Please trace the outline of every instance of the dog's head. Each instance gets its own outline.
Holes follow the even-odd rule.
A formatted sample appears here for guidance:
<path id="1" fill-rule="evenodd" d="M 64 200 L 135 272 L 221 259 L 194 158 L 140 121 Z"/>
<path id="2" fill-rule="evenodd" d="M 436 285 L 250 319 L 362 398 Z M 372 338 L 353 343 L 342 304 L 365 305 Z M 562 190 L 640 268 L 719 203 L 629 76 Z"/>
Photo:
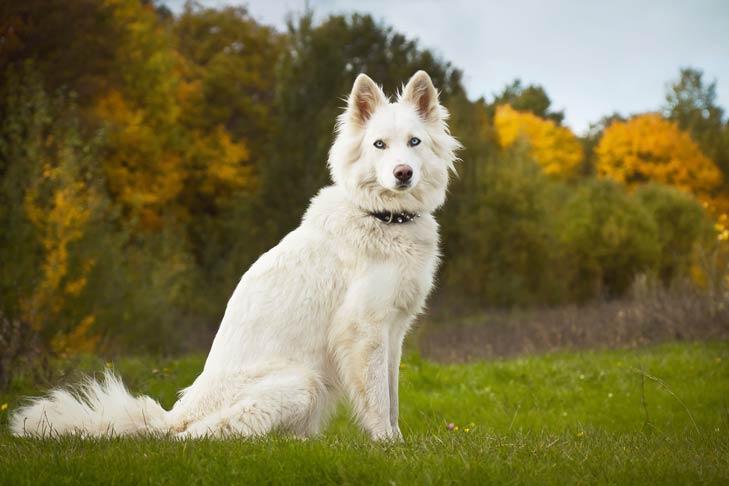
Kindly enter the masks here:
<path id="1" fill-rule="evenodd" d="M 381 89 L 366 74 L 360 74 L 355 81 L 345 112 L 337 119 L 337 136 L 329 155 L 329 167 L 335 184 L 342 186 L 359 206 L 368 211 L 389 211 L 432 212 L 445 202 L 449 170 L 454 170 L 455 154 L 460 145 L 450 134 L 447 126 L 448 112 L 438 101 L 438 95 L 427 72 L 419 71 L 411 78 L 394 103 L 390 103 Z"/>

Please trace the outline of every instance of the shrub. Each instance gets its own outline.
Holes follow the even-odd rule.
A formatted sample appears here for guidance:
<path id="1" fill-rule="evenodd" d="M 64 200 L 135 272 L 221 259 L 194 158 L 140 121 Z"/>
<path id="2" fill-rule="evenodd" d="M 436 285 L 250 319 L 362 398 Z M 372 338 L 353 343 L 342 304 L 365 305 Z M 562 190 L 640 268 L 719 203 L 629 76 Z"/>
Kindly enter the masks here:
<path id="1" fill-rule="evenodd" d="M 564 286 L 558 277 L 560 253 L 553 226 L 555 201 L 561 185 L 547 178 L 539 166 L 526 155 L 523 147 L 493 156 L 486 163 L 486 167 L 479 171 L 479 180 L 473 195 L 463 202 L 464 206 L 458 216 L 460 228 L 458 238 L 449 239 L 447 250 L 446 282 L 453 294 L 469 297 L 478 304 L 505 306 L 553 303 L 562 298 Z"/>
<path id="2" fill-rule="evenodd" d="M 708 218 L 700 203 L 689 194 L 672 187 L 658 184 L 650 184 L 640 188 L 635 192 L 634 196 L 648 212 L 656 224 L 659 248 L 656 265 L 656 270 L 659 277 L 664 284 L 669 285 L 675 278 L 688 273 L 694 248 L 701 238 L 702 232 L 709 224 Z"/>
<path id="3" fill-rule="evenodd" d="M 571 294 L 577 301 L 604 295 L 610 297 L 622 295 L 629 287 L 637 274 L 650 270 L 655 266 L 660 254 L 660 246 L 657 226 L 650 214 L 637 200 L 628 196 L 622 187 L 611 181 L 599 180 L 585 183 L 568 202 L 561 214 L 560 233 L 559 237 L 566 253 L 568 264 L 564 270 L 569 276 Z"/>

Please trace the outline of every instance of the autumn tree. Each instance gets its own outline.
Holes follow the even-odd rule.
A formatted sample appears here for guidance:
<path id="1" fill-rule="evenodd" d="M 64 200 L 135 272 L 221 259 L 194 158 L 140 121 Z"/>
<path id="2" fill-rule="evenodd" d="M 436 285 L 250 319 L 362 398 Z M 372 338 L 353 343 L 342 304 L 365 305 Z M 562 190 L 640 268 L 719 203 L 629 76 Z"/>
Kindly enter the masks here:
<path id="1" fill-rule="evenodd" d="M 567 179 L 575 176 L 583 159 L 582 146 L 576 136 L 567 128 L 559 126 L 553 121 L 541 118 L 531 113 L 517 111 L 509 105 L 503 105 L 496 108 L 494 123 L 500 146 L 504 148 L 509 148 L 521 141 L 529 146 L 530 155 L 537 161 L 547 175 Z"/>
<path id="2" fill-rule="evenodd" d="M 675 122 L 668 121 L 658 114 L 637 115 L 626 122 L 615 122 L 608 127 L 595 150 L 597 158 L 597 171 L 600 176 L 608 177 L 628 185 L 633 186 L 653 181 L 671 185 L 694 194 L 708 203 L 713 203 L 716 195 L 722 184 L 722 175 L 716 166 L 701 150 L 688 133 L 681 130 Z"/>
<path id="3" fill-rule="evenodd" d="M 250 162 L 252 148 L 267 146 L 268 138 L 257 136 L 269 126 L 271 100 L 262 91 L 272 92 L 275 48 L 269 49 L 269 58 L 252 63 L 247 62 L 261 53 L 233 52 L 210 61 L 195 53 L 179 54 L 173 22 L 150 3 L 137 0 L 109 0 L 69 4 L 31 1 L 0 6 L 14 24 L 3 34 L 9 48 L 0 50 L 8 69 L 18 69 L 32 60 L 42 94 L 59 90 L 74 99 L 76 127 L 59 135 L 43 124 L 43 134 L 53 134 L 53 150 L 44 148 L 43 137 L 7 146 L 41 152 L 54 169 L 52 182 L 18 184 L 15 178 L 3 179 L 9 195 L 21 190 L 21 206 L 32 211 L 14 212 L 14 239 L 5 249 L 35 247 L 18 243 L 21 234 L 29 241 L 48 241 L 38 246 L 36 262 L 8 258 L 7 274 L 14 276 L 2 312 L 8 316 L 35 291 L 32 308 L 48 307 L 53 300 L 68 302 L 64 281 L 80 272 L 74 259 L 83 253 L 105 263 L 85 267 L 87 281 L 72 307 L 80 313 L 90 301 L 101 305 L 93 310 L 94 329 L 118 329 L 129 339 L 173 323 L 179 327 L 209 312 L 215 316 L 225 303 L 203 296 L 198 302 L 183 295 L 203 295 L 194 287 L 226 296 L 245 267 L 229 255 L 240 256 L 249 264 L 252 252 L 261 253 L 258 243 L 246 233 L 248 204 L 242 199 L 255 190 L 255 174 Z M 97 186 L 107 192 L 111 212 L 105 214 L 103 223 L 87 212 L 93 205 L 76 181 L 74 159 L 93 169 Z M 205 97 L 227 85 L 229 95 L 241 86 L 237 79 L 255 80 L 234 97 L 225 99 L 233 109 L 220 111 L 225 101 Z M 252 37 L 268 35 L 269 31 L 240 16 L 226 34 L 242 35 L 238 26 L 247 26 Z M 25 157 L 9 156 L 0 160 L 0 175 L 16 173 Z M 23 110 L 17 109 L 4 118 L 3 136 L 11 137 Z M 35 278 L 43 260 L 58 271 L 47 277 L 41 293 Z M 72 104 L 62 103 L 47 118 L 57 118 L 57 129 L 67 126 L 65 116 Z M 170 339 L 146 339 L 150 347 L 172 345 Z M 103 133 L 91 154 L 86 148 L 94 133 Z M 0 85 L 17 92 L 17 83 L 10 89 L 6 77 Z M 105 253 L 89 242 L 105 243 Z M 101 226 L 116 233 L 100 235 Z M 40 196 L 56 192 L 56 200 Z M 89 28 L 68 29 L 68 23 Z M 263 50 L 262 45 L 252 44 L 254 51 Z M 144 272 L 132 273 L 131 268 L 144 268 Z M 49 320 L 59 314 L 47 312 Z M 246 137 L 257 140 L 250 145 Z"/>

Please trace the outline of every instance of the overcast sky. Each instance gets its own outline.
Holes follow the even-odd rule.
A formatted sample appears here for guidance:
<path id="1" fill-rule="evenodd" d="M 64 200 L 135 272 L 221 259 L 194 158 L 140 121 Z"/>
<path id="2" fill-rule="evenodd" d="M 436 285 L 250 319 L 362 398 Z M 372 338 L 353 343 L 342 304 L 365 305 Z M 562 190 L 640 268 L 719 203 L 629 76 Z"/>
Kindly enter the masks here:
<path id="1" fill-rule="evenodd" d="M 602 116 L 616 111 L 624 115 L 660 108 L 668 81 L 677 78 L 679 67 L 690 66 L 703 69 L 708 80 L 717 79 L 719 104 L 729 109 L 729 0 L 511 0 L 482 1 L 470 0 L 308 0 L 318 19 L 331 13 L 366 12 L 430 49 L 462 70 L 469 95 L 474 99 L 484 95 L 489 99 L 514 78 L 521 78 L 524 82 L 542 84 L 556 109 L 565 109 L 567 124 L 580 133 Z M 201 0 L 206 5 L 244 4 L 258 21 L 284 29 L 287 12 L 303 12 L 306 0 Z M 175 11 L 179 11 L 185 0 L 161 0 Z"/>

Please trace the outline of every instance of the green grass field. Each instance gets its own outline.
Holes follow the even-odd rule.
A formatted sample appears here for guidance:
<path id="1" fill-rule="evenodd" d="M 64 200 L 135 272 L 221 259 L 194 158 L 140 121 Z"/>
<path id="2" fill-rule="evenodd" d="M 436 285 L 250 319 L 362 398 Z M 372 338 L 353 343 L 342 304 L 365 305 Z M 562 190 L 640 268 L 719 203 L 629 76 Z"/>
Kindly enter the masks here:
<path id="1" fill-rule="evenodd" d="M 304 442 L 283 436 L 256 440 L 208 440 L 181 442 L 158 439 L 79 440 L 73 437 L 43 441 L 13 438 L 7 433 L 6 420 L 21 395 L 41 391 L 19 376 L 8 391 L 0 395 L 0 403 L 9 405 L 0 414 L 0 484 L 293 484 L 448 484 L 452 483 L 559 484 L 729 484 L 729 342 L 666 345 L 644 349 L 572 353 L 463 365 L 439 365 L 411 356 L 404 361 L 401 374 L 401 427 L 406 439 L 404 444 L 372 444 L 356 429 L 343 408 L 322 437 Z M 174 402 L 176 390 L 190 383 L 200 368 L 204 358 L 193 356 L 177 360 L 125 359 L 113 364 L 134 392 L 150 394 L 168 408 Z M 105 363 L 88 359 L 73 366 L 87 371 L 100 370 Z M 75 379 L 72 372 L 63 381 Z M 448 431 L 448 422 L 458 426 Z"/>

